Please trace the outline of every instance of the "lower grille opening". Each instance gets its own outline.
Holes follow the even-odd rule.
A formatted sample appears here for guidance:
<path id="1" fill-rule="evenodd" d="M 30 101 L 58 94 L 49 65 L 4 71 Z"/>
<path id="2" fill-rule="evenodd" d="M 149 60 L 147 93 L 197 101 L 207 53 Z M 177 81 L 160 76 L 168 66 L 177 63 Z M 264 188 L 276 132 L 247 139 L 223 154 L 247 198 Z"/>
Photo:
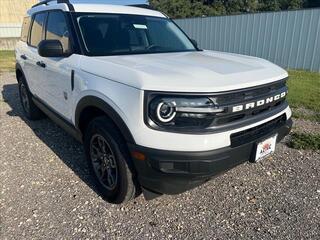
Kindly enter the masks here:
<path id="1" fill-rule="evenodd" d="M 279 117 L 268 122 L 253 128 L 238 132 L 231 135 L 231 147 L 236 147 L 244 144 L 258 139 L 266 135 L 271 132 L 275 129 L 280 127 L 284 125 L 286 121 L 286 114 L 284 114 Z"/>

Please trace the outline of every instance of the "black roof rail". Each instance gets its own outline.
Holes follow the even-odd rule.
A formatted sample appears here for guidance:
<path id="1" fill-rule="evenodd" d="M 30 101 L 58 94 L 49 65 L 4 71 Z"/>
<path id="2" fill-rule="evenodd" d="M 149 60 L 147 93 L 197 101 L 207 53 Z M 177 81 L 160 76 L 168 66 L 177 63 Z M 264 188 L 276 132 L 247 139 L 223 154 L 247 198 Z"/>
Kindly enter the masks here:
<path id="1" fill-rule="evenodd" d="M 70 4 L 69 0 L 46 0 L 42 1 L 32 6 L 32 8 L 43 5 L 47 5 L 48 3 L 53 1 L 57 1 L 58 5 L 59 3 L 63 3 Z"/>
<path id="2" fill-rule="evenodd" d="M 147 9 L 154 10 L 154 8 L 147 4 L 131 4 L 126 6 L 136 7 L 143 8 Z"/>

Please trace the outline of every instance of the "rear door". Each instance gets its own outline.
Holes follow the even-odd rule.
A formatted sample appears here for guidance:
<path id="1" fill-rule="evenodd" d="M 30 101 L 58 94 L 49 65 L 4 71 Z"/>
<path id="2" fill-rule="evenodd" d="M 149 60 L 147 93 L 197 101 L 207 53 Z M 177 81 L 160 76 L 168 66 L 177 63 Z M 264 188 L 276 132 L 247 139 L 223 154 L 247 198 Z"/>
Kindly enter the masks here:
<path id="1" fill-rule="evenodd" d="M 25 53 L 23 54 L 26 58 L 25 62 L 25 66 L 26 72 L 25 72 L 28 84 L 31 91 L 35 96 L 41 97 L 41 91 L 40 86 L 45 74 L 44 68 L 40 66 L 41 60 L 42 62 L 42 58 L 38 53 L 38 44 L 43 40 L 44 32 L 44 27 L 46 19 L 47 14 L 46 12 L 42 12 L 34 15 L 31 25 L 30 33 L 28 39 L 28 46 L 25 50 Z"/>
<path id="2" fill-rule="evenodd" d="M 29 79 L 28 72 L 30 71 L 29 66 L 30 68 L 29 60 L 27 56 L 28 49 L 27 40 L 28 42 L 29 31 L 31 22 L 31 18 L 32 17 L 28 16 L 24 18 L 22 26 L 21 36 L 20 40 L 17 44 L 16 49 L 16 59 L 17 61 L 20 65 L 23 71 L 26 78 L 27 79 Z"/>

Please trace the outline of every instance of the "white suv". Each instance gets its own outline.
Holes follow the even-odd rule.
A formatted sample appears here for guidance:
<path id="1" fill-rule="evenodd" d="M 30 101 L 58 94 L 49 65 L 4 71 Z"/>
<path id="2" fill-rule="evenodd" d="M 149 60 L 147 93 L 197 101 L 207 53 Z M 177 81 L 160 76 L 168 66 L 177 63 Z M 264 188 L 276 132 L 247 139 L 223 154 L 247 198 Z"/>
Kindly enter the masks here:
<path id="1" fill-rule="evenodd" d="M 22 105 L 26 116 L 32 120 L 39 119 L 44 113 L 84 144 L 85 150 L 90 167 L 103 197 L 110 202 L 119 203 L 130 200 L 142 190 L 147 200 L 162 194 L 177 194 L 199 185 L 220 173 L 246 161 L 256 162 L 275 151 L 275 143 L 279 141 L 291 130 L 291 111 L 285 99 L 287 94 L 286 80 L 288 75 L 285 70 L 265 60 L 247 56 L 202 50 L 175 23 L 162 13 L 137 6 L 120 6 L 92 3 L 74 3 L 67 0 L 50 0 L 37 4 L 29 10 L 24 20 L 21 39 L 16 48 L 16 73 Z"/>

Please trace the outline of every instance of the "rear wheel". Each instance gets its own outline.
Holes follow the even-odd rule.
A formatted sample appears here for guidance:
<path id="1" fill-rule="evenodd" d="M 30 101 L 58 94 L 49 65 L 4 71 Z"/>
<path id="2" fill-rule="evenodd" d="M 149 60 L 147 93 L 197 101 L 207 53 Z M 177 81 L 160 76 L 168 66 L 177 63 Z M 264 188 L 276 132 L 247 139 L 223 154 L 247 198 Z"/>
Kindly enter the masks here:
<path id="1" fill-rule="evenodd" d="M 21 103 L 25 116 L 30 120 L 37 120 L 43 118 L 44 115 L 43 114 L 39 108 L 35 105 L 32 99 L 32 96 L 30 92 L 27 87 L 25 80 L 23 77 L 20 77 L 19 82 L 18 80 L 19 94 Z"/>
<path id="2" fill-rule="evenodd" d="M 107 117 L 98 117 L 90 122 L 85 134 L 84 144 L 88 163 L 100 193 L 108 202 L 115 203 L 121 203 L 126 202 L 134 198 L 139 191 L 139 187 L 136 181 L 133 167 L 130 163 L 130 157 L 128 153 L 127 147 L 120 133 L 118 132 L 113 123 L 111 123 Z"/>

